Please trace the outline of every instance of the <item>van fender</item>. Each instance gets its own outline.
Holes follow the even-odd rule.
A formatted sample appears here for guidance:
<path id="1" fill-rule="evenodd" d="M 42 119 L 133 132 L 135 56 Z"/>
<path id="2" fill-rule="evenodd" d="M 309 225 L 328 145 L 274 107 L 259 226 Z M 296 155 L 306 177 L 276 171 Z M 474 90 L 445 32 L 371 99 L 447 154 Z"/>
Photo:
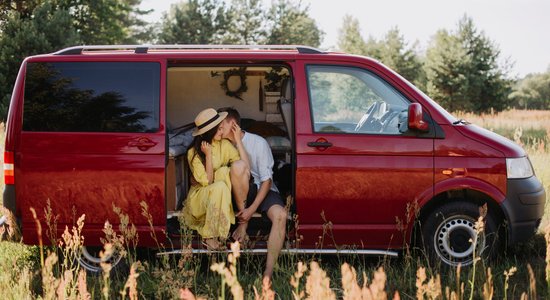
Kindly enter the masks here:
<path id="1" fill-rule="evenodd" d="M 505 200 L 505 194 L 499 189 L 493 185 L 481 180 L 474 178 L 450 178 L 439 182 L 434 185 L 434 197 L 442 193 L 453 190 L 459 190 L 466 189 L 478 191 L 487 195 L 492 199 L 499 204 Z M 422 208 L 426 203 L 421 203 Z"/>
<path id="2" fill-rule="evenodd" d="M 425 192 L 419 196 L 418 211 L 420 211 L 437 196 L 448 191 L 468 189 L 478 191 L 490 197 L 499 206 L 505 199 L 505 195 L 496 187 L 484 181 L 474 178 L 450 178 L 434 184 L 433 189 L 433 194 Z M 413 230 L 415 226 L 409 226 L 406 233 L 407 235 L 406 240 L 411 241 Z M 414 224 L 418 215 L 412 213 L 410 216 L 409 224 Z"/>

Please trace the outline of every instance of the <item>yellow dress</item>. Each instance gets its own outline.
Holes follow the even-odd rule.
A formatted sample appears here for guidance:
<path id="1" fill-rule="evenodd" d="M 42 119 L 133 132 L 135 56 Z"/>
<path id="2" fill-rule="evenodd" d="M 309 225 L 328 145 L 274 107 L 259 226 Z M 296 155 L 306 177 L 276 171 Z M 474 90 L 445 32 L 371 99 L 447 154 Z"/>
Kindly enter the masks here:
<path id="1" fill-rule="evenodd" d="M 185 206 L 183 210 L 183 217 L 187 226 L 197 231 L 204 238 L 227 238 L 231 224 L 235 224 L 235 218 L 231 198 L 230 163 L 240 159 L 238 151 L 229 140 L 223 139 L 220 141 L 212 141 L 212 159 L 214 174 L 214 182 L 209 185 L 205 168 L 198 155 L 194 155 L 194 149 L 192 148 L 188 151 L 187 156 L 190 168 L 194 179 L 185 202 Z"/>

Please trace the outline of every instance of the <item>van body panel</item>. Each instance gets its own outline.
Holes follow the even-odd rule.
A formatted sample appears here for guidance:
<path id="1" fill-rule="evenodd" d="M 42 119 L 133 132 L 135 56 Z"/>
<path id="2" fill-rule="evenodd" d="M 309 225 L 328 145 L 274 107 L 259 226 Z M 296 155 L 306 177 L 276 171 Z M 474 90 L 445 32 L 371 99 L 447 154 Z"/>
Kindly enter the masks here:
<path id="1" fill-rule="evenodd" d="M 511 158 L 522 157 L 526 155 L 525 150 L 515 143 L 504 137 L 493 132 L 475 125 L 470 124 L 468 125 L 459 125 L 455 127 L 457 131 L 466 137 L 473 140 L 486 145 L 494 149 L 498 149 L 503 155 L 503 157 Z"/>
<path id="2" fill-rule="evenodd" d="M 131 222 L 139 227 L 140 244 L 152 246 L 156 244 L 149 235 L 152 230 L 156 231 L 159 241 L 163 241 L 164 235 L 160 234 L 166 225 L 166 209 L 164 205 L 166 152 L 165 105 L 166 65 L 164 61 L 155 61 L 148 58 L 143 60 L 127 59 L 130 67 L 136 70 L 134 75 L 139 76 L 142 62 L 149 63 L 143 78 L 148 78 L 151 73 L 157 80 L 158 94 L 151 98 L 147 95 L 139 97 L 159 108 L 146 114 L 157 121 L 154 132 L 133 132 L 133 128 L 126 132 L 78 131 L 72 132 L 52 130 L 42 131 L 20 129 L 15 156 L 16 197 L 22 219 L 22 229 L 24 240 L 30 243 L 36 239 L 36 228 L 29 208 L 34 208 L 40 221 L 45 222 L 45 214 L 49 205 L 56 220 L 59 238 L 66 225 L 71 227 L 82 214 L 86 214 L 84 232 L 87 245 L 100 245 L 100 238 L 106 235 L 101 231 L 106 221 L 118 225 L 121 221 L 114 208 L 120 208 L 122 213 L 128 215 Z M 133 97 L 132 94 L 117 96 L 119 92 L 112 82 L 105 82 L 101 80 L 119 80 L 108 76 L 89 77 L 88 81 L 99 88 L 93 101 L 103 101 L 117 110 L 126 110 L 126 116 L 137 109 L 126 107 L 123 101 L 135 101 L 131 99 L 118 97 Z M 85 58 L 59 60 L 54 57 L 32 58 L 27 65 L 33 64 L 34 68 L 52 68 L 49 62 L 59 63 L 70 72 L 79 72 L 79 66 L 96 68 L 95 61 L 108 68 L 115 67 L 124 59 L 113 58 L 109 59 Z M 78 76 L 60 78 L 73 86 L 67 92 L 89 94 Z M 145 203 L 150 220 L 142 216 L 141 202 Z M 130 84 L 121 88 L 130 91 L 132 82 L 128 79 L 119 78 Z M 16 108 L 20 111 L 25 110 L 22 100 Z M 134 118 L 144 118 L 137 112 Z M 154 229 L 147 226 L 149 221 L 153 224 Z"/>
<path id="3" fill-rule="evenodd" d="M 300 245 L 304 247 L 319 247 L 319 236 L 330 235 L 323 238 L 325 246 L 333 247 L 347 245 L 363 248 L 399 248 L 403 246 L 403 231 L 399 231 L 398 220 L 407 223 L 406 208 L 422 195 L 433 196 L 433 139 L 398 135 L 338 133 L 314 132 L 309 91 L 303 88 L 308 86 L 305 68 L 310 65 L 359 68 L 378 75 L 379 70 L 371 70 L 368 66 L 360 65 L 354 62 L 330 63 L 317 60 L 298 62 L 295 74 L 296 88 L 295 110 L 297 123 L 296 138 L 296 196 L 300 235 L 304 237 Z M 322 140 L 332 144 L 328 147 L 312 147 L 309 143 Z M 325 224 L 330 224 L 330 233 L 326 232 Z M 388 77 L 380 75 L 383 81 Z M 404 184 L 412 181 L 414 185 Z"/>
<path id="4" fill-rule="evenodd" d="M 482 136 L 477 139 L 464 136 L 460 130 L 466 126 L 458 125 L 446 124 L 448 125 L 439 125 L 443 130 L 445 134 L 445 139 L 434 139 L 435 157 L 457 157 L 480 158 L 480 159 L 487 158 L 505 158 L 504 154 L 499 148 L 490 146 Z"/>

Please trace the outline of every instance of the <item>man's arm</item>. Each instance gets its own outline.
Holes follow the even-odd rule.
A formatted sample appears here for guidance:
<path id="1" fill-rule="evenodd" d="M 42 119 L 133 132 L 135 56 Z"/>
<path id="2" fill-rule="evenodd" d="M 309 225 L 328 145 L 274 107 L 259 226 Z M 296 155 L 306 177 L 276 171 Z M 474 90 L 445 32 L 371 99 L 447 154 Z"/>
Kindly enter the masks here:
<path id="1" fill-rule="evenodd" d="M 270 191 L 272 182 L 270 178 L 267 180 L 262 182 L 255 198 L 252 204 L 248 207 L 242 210 L 236 215 L 239 219 L 240 222 L 248 222 L 252 216 L 257 210 L 260 205 L 264 200 L 269 192 Z"/>

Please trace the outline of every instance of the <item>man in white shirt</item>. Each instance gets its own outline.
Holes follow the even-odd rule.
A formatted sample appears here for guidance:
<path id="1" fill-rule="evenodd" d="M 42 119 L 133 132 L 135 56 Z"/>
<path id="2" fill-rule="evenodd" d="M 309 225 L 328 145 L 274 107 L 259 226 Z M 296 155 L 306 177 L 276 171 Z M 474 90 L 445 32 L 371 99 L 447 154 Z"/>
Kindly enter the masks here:
<path id="1" fill-rule="evenodd" d="M 231 177 L 233 193 L 238 211 L 236 215 L 239 221 L 239 225 L 232 235 L 235 240 L 242 241 L 247 238 L 246 230 L 251 217 L 257 211 L 268 217 L 272 223 L 267 245 L 268 250 L 264 277 L 271 279 L 274 267 L 285 239 L 287 214 L 283 200 L 273 182 L 273 170 L 274 160 L 269 145 L 265 139 L 260 136 L 248 132 L 240 133 L 240 114 L 233 108 L 221 108 L 218 112 L 223 111 L 229 113 L 220 126 L 222 130 L 222 137 L 230 140 L 235 144 L 237 138 L 241 138 L 245 149 L 248 154 L 248 158 L 250 165 L 250 175 L 245 171 L 232 173 Z"/>

